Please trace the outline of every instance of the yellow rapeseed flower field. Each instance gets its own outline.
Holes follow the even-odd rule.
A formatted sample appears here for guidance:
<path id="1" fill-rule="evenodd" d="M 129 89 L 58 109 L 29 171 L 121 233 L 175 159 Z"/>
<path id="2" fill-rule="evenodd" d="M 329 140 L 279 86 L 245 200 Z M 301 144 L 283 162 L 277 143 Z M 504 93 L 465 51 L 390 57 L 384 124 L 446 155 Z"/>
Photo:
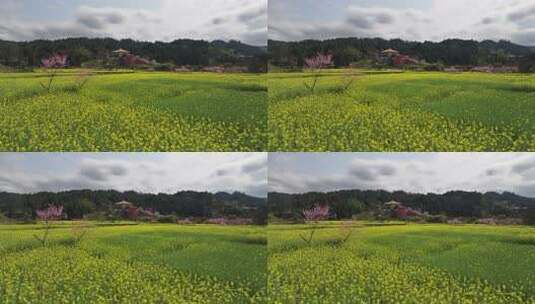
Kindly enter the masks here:
<path id="1" fill-rule="evenodd" d="M 86 86 L 79 90 L 74 87 L 77 72 L 67 70 L 58 74 L 55 79 L 52 92 L 48 93 L 38 85 L 47 76 L 42 73 L 0 73 L 0 151 L 241 151 L 264 151 L 267 146 L 267 90 L 264 75 L 224 75 L 205 73 L 153 73 L 135 72 L 99 73 L 89 78 Z"/>
<path id="2" fill-rule="evenodd" d="M 307 227 L 303 225 L 271 225 L 269 229 L 268 287 L 269 303 L 420 303 L 424 304 L 475 303 L 510 304 L 535 303 L 535 229 L 526 227 L 498 227 L 478 225 L 465 225 L 455 226 L 439 224 L 418 224 L 377 226 L 354 222 L 352 236 L 344 243 L 336 242 L 341 239 L 339 223 L 329 223 L 320 226 L 310 247 L 298 237 Z"/>
<path id="3" fill-rule="evenodd" d="M 54 225 L 50 235 L 51 239 L 49 246 L 42 246 L 32 235 L 42 233 L 40 225 L 0 225 L 0 303 L 203 303 L 266 303 L 266 237 L 264 228 L 242 226 L 190 225 L 186 226 L 158 224 L 122 225 L 95 223 L 89 228 L 86 238 L 79 244 L 72 244 L 70 223 Z"/>
<path id="4" fill-rule="evenodd" d="M 304 73 L 274 73 L 269 75 L 269 151 L 535 151 L 535 77 L 518 74 L 445 73 L 361 71 L 331 70 L 322 73 L 315 92 L 306 89 L 304 84 L 311 75 Z M 343 89 L 350 76 L 354 80 L 347 90 Z"/>

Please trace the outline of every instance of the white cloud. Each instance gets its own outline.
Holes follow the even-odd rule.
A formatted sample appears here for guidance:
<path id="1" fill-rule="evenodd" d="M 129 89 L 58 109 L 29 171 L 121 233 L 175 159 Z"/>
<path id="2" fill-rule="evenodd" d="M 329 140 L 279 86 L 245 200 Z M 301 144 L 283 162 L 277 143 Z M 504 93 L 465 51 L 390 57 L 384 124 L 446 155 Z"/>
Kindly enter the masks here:
<path id="1" fill-rule="evenodd" d="M 269 181 L 270 191 L 296 193 L 314 191 L 330 191 L 344 189 L 371 189 L 400 190 L 423 193 L 430 192 L 442 193 L 450 190 L 503 191 L 512 191 L 524 195 L 535 196 L 535 154 L 525 153 L 430 153 L 420 154 L 416 153 L 402 154 L 376 153 L 363 154 L 355 153 L 350 157 L 346 154 L 331 153 L 317 156 L 315 162 L 321 159 L 322 163 L 339 169 L 327 172 L 322 169 L 312 169 L 313 164 L 301 154 L 278 155 L 269 159 Z"/>
<path id="2" fill-rule="evenodd" d="M 12 16 L 4 19 L 0 28 L 0 39 L 13 40 L 54 39 L 79 36 L 125 38 L 153 41 L 170 41 L 181 38 L 186 38 L 212 40 L 220 39 L 227 40 L 234 39 L 257 45 L 265 45 L 267 37 L 267 0 L 228 0 L 224 1 L 216 0 L 162 0 L 158 9 L 139 9 L 116 7 L 96 7 L 88 5 L 82 5 L 72 12 L 72 17 L 65 21 L 45 20 L 26 16 L 14 0 L 6 0 L 6 10 L 2 9 L 5 13 L 0 13 L 0 17 Z"/>
<path id="3" fill-rule="evenodd" d="M 28 154 L 22 153 L 1 153 L 0 158 L 0 191 L 17 192 L 58 191 L 86 188 L 93 189 L 114 189 L 122 191 L 131 190 L 154 193 L 161 192 L 172 193 L 183 190 L 210 191 L 239 191 L 259 196 L 265 196 L 267 191 L 267 153 L 164 153 L 148 154 L 126 153 L 87 153 L 75 154 L 47 153 Z"/>
<path id="4" fill-rule="evenodd" d="M 535 18 L 535 0 L 485 0 L 475 1 L 453 0 L 444 1 L 438 0 L 430 0 L 431 4 L 427 7 L 400 8 L 390 7 L 374 3 L 363 6 L 363 1 L 353 0 L 342 12 L 338 12 L 330 21 L 320 17 L 327 14 L 330 9 L 328 5 L 321 6 L 321 11 L 316 11 L 296 17 L 294 10 L 284 8 L 287 6 L 296 9 L 288 2 L 278 1 L 270 11 L 269 33 L 270 39 L 285 40 L 324 39 L 340 37 L 379 37 L 387 39 L 397 38 L 420 41 L 426 40 L 439 41 L 450 38 L 472 39 L 479 40 L 491 39 L 496 40 L 505 39 L 524 44 L 535 44 L 533 33 L 535 29 L 535 19 L 530 23 L 531 18 Z M 304 7 L 309 0 L 304 0 L 300 2 Z M 411 7 L 411 2 L 407 2 L 407 7 Z"/>

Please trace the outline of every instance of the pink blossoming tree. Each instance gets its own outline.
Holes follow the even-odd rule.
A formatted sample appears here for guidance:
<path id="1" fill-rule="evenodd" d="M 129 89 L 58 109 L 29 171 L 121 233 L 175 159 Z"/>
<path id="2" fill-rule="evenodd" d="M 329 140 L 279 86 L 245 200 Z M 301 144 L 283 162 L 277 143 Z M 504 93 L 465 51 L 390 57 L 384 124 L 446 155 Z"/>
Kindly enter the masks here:
<path id="1" fill-rule="evenodd" d="M 49 57 L 41 59 L 42 67 L 47 70 L 48 78 L 48 84 L 40 83 L 40 84 L 49 94 L 52 88 L 52 84 L 57 72 L 57 69 L 63 68 L 67 66 L 67 58 L 68 58 L 66 54 L 56 53 Z"/>
<path id="2" fill-rule="evenodd" d="M 42 236 L 34 235 L 35 238 L 44 246 L 46 246 L 48 239 L 49 234 L 51 227 L 51 221 L 58 220 L 62 218 L 63 214 L 63 206 L 57 206 L 49 205 L 48 208 L 36 211 L 37 218 L 44 223 L 45 228 Z"/>
<path id="3" fill-rule="evenodd" d="M 332 54 L 327 54 L 317 53 L 316 55 L 305 59 L 305 69 L 307 69 L 314 73 L 313 79 L 311 83 L 304 82 L 305 87 L 312 92 L 314 92 L 316 86 L 320 76 L 321 69 L 328 67 L 333 64 L 333 58 Z"/>
<path id="4" fill-rule="evenodd" d="M 306 209 L 301 212 L 305 220 L 305 222 L 312 225 L 310 232 L 308 236 L 300 234 L 301 239 L 310 246 L 314 235 L 316 231 L 319 221 L 327 219 L 329 215 L 329 207 L 326 205 L 317 205 L 310 209 Z"/>

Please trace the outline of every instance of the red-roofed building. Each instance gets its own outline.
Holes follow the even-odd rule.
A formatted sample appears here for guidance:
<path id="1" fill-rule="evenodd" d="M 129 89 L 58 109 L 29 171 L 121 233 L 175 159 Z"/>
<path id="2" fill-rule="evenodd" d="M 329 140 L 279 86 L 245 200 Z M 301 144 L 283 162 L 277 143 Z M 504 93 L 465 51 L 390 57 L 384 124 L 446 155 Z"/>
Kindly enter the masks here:
<path id="1" fill-rule="evenodd" d="M 129 66 L 138 65 L 147 65 L 151 63 L 150 61 L 144 58 L 131 54 L 128 54 L 124 56 L 123 55 L 122 59 L 125 65 Z"/>
<path id="2" fill-rule="evenodd" d="M 412 209 L 412 208 L 401 205 L 397 207 L 395 211 L 397 217 L 400 218 L 404 218 L 414 216 L 418 216 L 421 214 L 415 210 Z"/>
<path id="3" fill-rule="evenodd" d="M 414 59 L 407 55 L 403 55 L 401 54 L 394 57 L 393 61 L 394 65 L 398 66 L 403 65 L 417 64 L 419 63 L 418 60 Z"/>
<path id="4" fill-rule="evenodd" d="M 422 215 L 421 213 L 409 207 L 403 205 L 402 203 L 394 201 L 391 201 L 384 204 L 391 216 L 394 216 L 401 219 L 405 219 L 405 218 L 414 216 L 418 216 Z"/>

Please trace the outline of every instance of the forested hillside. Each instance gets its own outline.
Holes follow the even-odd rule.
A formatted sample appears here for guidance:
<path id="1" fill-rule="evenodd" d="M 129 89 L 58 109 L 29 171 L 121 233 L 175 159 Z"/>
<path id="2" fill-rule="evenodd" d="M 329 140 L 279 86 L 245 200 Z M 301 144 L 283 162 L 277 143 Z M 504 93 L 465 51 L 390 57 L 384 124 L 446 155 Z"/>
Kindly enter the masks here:
<path id="1" fill-rule="evenodd" d="M 399 39 L 386 40 L 379 38 L 339 38 L 320 41 L 316 40 L 307 40 L 295 42 L 288 42 L 269 40 L 270 63 L 277 66 L 303 66 L 304 59 L 320 52 L 333 54 L 334 64 L 339 67 L 348 65 L 355 62 L 360 62 L 375 59 L 378 53 L 386 49 L 393 49 L 410 56 L 432 63 L 441 63 L 445 65 L 475 65 L 498 64 L 516 64 L 523 58 L 533 53 L 533 48 L 519 45 L 503 40 L 497 42 L 489 40 L 480 42 L 473 40 L 450 39 L 439 42 L 424 42 L 406 41 Z"/>
<path id="2" fill-rule="evenodd" d="M 84 63 L 96 60 L 103 60 L 111 55 L 114 50 L 124 49 L 137 56 L 154 60 L 160 63 L 171 63 L 177 65 L 195 65 L 204 66 L 222 64 L 250 64 L 267 59 L 265 47 L 252 46 L 233 40 L 227 42 L 218 40 L 210 42 L 202 40 L 181 39 L 170 42 L 155 42 L 137 41 L 130 39 L 117 40 L 110 38 L 69 38 L 57 40 L 38 40 L 26 42 L 0 41 L 0 64 L 13 67 L 28 66 L 33 67 L 41 65 L 41 59 L 58 52 L 68 55 L 71 66 L 79 66 Z"/>
<path id="3" fill-rule="evenodd" d="M 317 204 L 327 204 L 338 218 L 348 218 L 359 213 L 370 212 L 377 212 L 388 202 L 393 200 L 399 202 L 408 207 L 431 214 L 440 214 L 451 217 L 474 217 L 478 218 L 490 216 L 517 216 L 522 217 L 529 210 L 535 209 L 535 199 L 521 196 L 508 192 L 499 193 L 495 192 L 482 193 L 478 192 L 452 191 L 441 194 L 430 193 L 424 194 L 399 191 L 391 192 L 383 190 L 343 190 L 325 193 L 313 192 L 298 194 L 270 193 L 268 198 L 270 213 L 278 217 L 300 216 L 303 209 L 310 208 Z"/>
<path id="4" fill-rule="evenodd" d="M 108 213 L 115 208 L 117 202 L 126 201 L 142 208 L 149 208 L 164 215 L 175 215 L 181 217 L 201 217 L 205 218 L 223 216 L 258 217 L 266 213 L 266 199 L 254 197 L 240 192 L 228 193 L 221 192 L 217 193 L 184 191 L 173 194 L 151 194 L 132 191 L 121 192 L 112 190 L 75 190 L 57 193 L 49 192 L 42 192 L 30 194 L 23 194 L 0 192 L 0 212 L 9 218 L 16 219 L 31 219 L 35 217 L 35 211 L 50 205 L 63 206 L 65 214 L 71 219 L 78 219 L 90 214 L 101 213 Z"/>

